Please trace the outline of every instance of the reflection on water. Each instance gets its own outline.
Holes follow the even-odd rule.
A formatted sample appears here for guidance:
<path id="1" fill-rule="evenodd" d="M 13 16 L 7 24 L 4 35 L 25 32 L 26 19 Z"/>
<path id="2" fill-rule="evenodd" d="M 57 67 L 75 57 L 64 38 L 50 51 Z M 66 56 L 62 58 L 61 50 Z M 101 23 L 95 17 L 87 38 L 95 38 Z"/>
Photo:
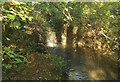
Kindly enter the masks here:
<path id="1" fill-rule="evenodd" d="M 72 80 L 117 80 L 117 62 L 116 62 L 109 58 L 105 56 L 103 56 L 102 57 L 102 53 L 100 54 L 100 52 L 98 56 L 98 53 L 97 55 L 90 49 L 85 49 L 81 51 L 85 52 L 78 55 L 77 53 L 76 56 L 77 57 L 73 57 L 71 65 L 71 68 L 69 74 L 69 79 Z M 100 55 L 101 55 L 101 59 L 100 57 L 99 59 L 99 56 Z"/>
<path id="2" fill-rule="evenodd" d="M 68 75 L 69 75 L 69 80 L 117 80 L 118 75 L 117 68 L 117 62 L 113 61 L 113 59 L 109 57 L 105 56 L 104 57 L 104 53 L 97 51 L 96 53 L 95 50 L 88 48 L 83 48 L 85 49 L 80 49 L 80 51 L 76 53 L 73 54 L 71 65 Z M 56 39 L 55 34 L 53 31 L 52 33 L 48 33 L 47 44 L 50 48 L 50 50 L 52 53 L 60 55 L 64 55 L 69 56 L 69 55 L 64 53 L 65 51 L 65 45 L 64 46 L 58 45 Z M 63 42 L 65 43 L 66 41 L 66 39 L 64 39 Z"/>

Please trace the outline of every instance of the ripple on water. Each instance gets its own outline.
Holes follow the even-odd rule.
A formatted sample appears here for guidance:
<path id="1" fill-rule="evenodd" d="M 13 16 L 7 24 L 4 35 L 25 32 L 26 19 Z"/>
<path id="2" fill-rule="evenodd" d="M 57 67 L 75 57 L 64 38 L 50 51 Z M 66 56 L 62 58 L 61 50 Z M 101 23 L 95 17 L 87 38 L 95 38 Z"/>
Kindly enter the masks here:
<path id="1" fill-rule="evenodd" d="M 69 71 L 69 80 L 88 80 L 89 77 L 87 75 L 85 71 L 79 71 L 81 70 L 77 71 L 79 70 L 75 70 L 73 71 Z M 78 68 L 79 68 L 79 67 L 78 66 Z"/>

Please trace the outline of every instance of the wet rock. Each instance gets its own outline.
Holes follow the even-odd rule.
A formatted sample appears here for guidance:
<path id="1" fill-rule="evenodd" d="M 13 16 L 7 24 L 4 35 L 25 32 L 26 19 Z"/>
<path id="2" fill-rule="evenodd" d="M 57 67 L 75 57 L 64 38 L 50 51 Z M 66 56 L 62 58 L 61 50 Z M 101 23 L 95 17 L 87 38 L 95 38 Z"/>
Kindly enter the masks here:
<path id="1" fill-rule="evenodd" d="M 80 62 L 80 64 L 83 64 L 83 62 Z"/>
<path id="2" fill-rule="evenodd" d="M 75 71 L 75 69 L 70 69 L 70 71 Z"/>
<path id="3" fill-rule="evenodd" d="M 79 74 L 77 73 L 74 74 L 77 76 L 79 76 Z"/>
<path id="4" fill-rule="evenodd" d="M 83 79 L 83 77 L 79 77 L 79 79 Z"/>
<path id="5" fill-rule="evenodd" d="M 80 72 L 84 73 L 87 72 L 83 70 Z"/>

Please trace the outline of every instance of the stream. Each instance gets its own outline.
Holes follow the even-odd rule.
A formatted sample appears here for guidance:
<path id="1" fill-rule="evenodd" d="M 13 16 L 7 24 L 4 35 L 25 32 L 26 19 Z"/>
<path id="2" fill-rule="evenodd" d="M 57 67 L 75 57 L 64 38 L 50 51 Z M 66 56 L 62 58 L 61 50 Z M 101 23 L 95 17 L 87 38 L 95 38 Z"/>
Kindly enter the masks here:
<path id="1" fill-rule="evenodd" d="M 72 61 L 71 62 L 71 66 L 69 71 L 69 75 L 68 73 L 69 77 L 68 80 L 89 80 L 89 77 L 87 73 L 84 69 L 83 67 L 84 65 L 83 59 L 82 61 L 81 57 L 78 57 L 76 56 L 71 59 Z"/>
<path id="2" fill-rule="evenodd" d="M 70 59 L 71 61 L 70 65 L 69 70 L 67 73 L 68 77 L 64 80 L 118 80 L 118 71 L 117 66 L 118 66 L 116 61 L 113 61 L 115 60 L 110 58 L 114 58 L 114 56 L 112 57 L 107 56 L 103 55 L 103 52 L 96 51 L 92 49 L 87 47 L 86 49 L 85 47 L 81 49 L 80 48 L 79 52 L 75 53 L 72 54 L 72 58 Z M 50 36 L 48 40 L 47 41 L 48 44 L 46 44 L 50 47 L 48 51 L 51 51 L 52 54 L 61 55 L 64 59 L 64 56 L 69 56 L 69 54 L 65 54 L 65 46 L 60 46 L 56 44 L 54 40 L 56 39 L 52 38 L 53 36 L 54 35 Z M 70 54 L 72 53 L 71 51 Z"/>
<path id="3" fill-rule="evenodd" d="M 86 49 L 81 50 L 83 51 L 79 51 L 83 53 L 77 54 L 73 54 L 71 65 L 69 72 L 69 79 L 67 80 L 116 80 L 118 79 L 118 75 L 117 62 L 116 62 L 112 59 L 106 56 L 103 56 L 102 53 L 99 53 L 95 54 L 93 50 L 88 48 Z"/>
<path id="4" fill-rule="evenodd" d="M 102 53 L 97 53 L 97 56 L 94 52 L 94 51 L 91 50 L 93 49 L 88 49 L 90 48 L 86 49 L 80 50 L 80 53 L 78 54 L 74 53 L 71 59 L 69 60 L 71 60 L 71 64 L 69 68 L 69 71 L 67 72 L 68 74 L 67 73 L 68 77 L 66 78 L 63 79 L 65 80 L 116 80 L 118 79 L 117 62 L 116 62 L 112 59 L 106 56 L 103 56 Z M 52 51 L 53 54 L 62 55 L 60 54 L 64 55 L 68 55 L 63 52 L 66 50 L 59 48 L 61 49 L 54 47 L 56 48 L 51 48 L 50 51 Z"/>

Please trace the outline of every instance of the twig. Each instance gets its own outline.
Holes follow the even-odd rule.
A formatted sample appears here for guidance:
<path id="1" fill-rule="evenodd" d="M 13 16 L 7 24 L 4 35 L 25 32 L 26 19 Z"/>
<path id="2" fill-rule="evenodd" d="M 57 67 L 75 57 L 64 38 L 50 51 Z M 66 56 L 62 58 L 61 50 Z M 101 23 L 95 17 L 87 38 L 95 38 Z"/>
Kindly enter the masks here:
<path id="1" fill-rule="evenodd" d="M 120 44 L 109 37 L 102 32 L 100 31 L 99 33 L 101 34 L 106 38 L 112 41 L 118 45 L 120 45 Z"/>
<path id="2" fill-rule="evenodd" d="M 52 5 L 55 6 L 58 10 L 62 12 L 63 15 L 68 19 L 70 19 L 72 21 L 72 18 L 70 17 L 69 12 L 68 15 L 63 11 L 58 6 L 52 3 L 51 3 Z M 69 15 L 69 16 L 68 15 Z"/>

